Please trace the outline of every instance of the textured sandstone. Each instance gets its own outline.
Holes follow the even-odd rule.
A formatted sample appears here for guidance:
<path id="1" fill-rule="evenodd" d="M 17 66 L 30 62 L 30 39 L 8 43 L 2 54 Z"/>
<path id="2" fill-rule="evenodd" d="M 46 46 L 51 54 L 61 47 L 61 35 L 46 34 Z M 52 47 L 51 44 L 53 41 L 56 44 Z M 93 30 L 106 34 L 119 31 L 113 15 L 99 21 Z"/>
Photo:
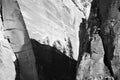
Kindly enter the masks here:
<path id="1" fill-rule="evenodd" d="M 92 0 L 18 0 L 26 26 L 29 33 L 30 38 L 31 38 L 37 41 L 42 44 L 34 44 L 33 48 L 35 48 L 39 46 L 41 48 L 40 50 L 36 49 L 34 49 L 39 51 L 34 51 L 36 55 L 36 53 L 42 53 L 40 54 L 37 63 L 41 62 L 39 60 L 47 61 L 46 62 L 47 66 L 49 66 L 56 67 L 57 61 L 63 61 L 63 65 L 60 66 L 64 66 L 64 60 L 66 61 L 67 58 L 59 57 L 57 60 L 57 57 L 56 53 L 60 54 L 64 53 L 72 59 L 78 60 L 77 68 L 77 74 L 76 79 L 79 80 L 113 80 L 113 76 L 115 80 L 120 80 L 120 76 L 119 78 L 120 72 L 120 40 L 119 36 L 120 32 L 119 30 L 120 20 L 119 21 L 120 10 L 119 5 L 120 1 L 118 0 L 93 0 L 93 3 L 91 4 Z M 58 79 L 63 80 L 61 79 L 70 80 L 70 76 L 66 77 L 65 78 L 66 74 L 59 75 L 59 77 L 55 79 Z M 12 61 L 10 57 L 10 62 L 5 61 L 7 62 L 5 63 L 10 63 L 13 64 L 9 67 L 14 70 L 14 66 Z M 40 63 L 40 74 L 42 74 L 43 68 L 49 70 L 48 68 L 44 68 Z M 12 75 L 11 73 L 11 78 L 15 78 L 15 71 Z M 41 79 L 44 80 L 44 76 L 40 75 Z M 4 40 L 1 40 L 2 44 L 4 44 Z M 72 63 L 70 59 L 70 64 L 73 64 Z M 74 68 L 75 70 L 76 62 L 75 64 Z M 65 70 L 63 68 L 59 68 L 63 70 Z M 9 45 L 8 43 L 4 45 Z M 51 70 L 52 72 L 52 68 L 50 68 Z M 4 50 L 6 50 L 5 47 Z M 67 70 L 66 66 L 65 68 Z M 81 18 L 86 18 L 84 19 Z M 51 62 L 56 62 L 54 63 Z"/>
<path id="2" fill-rule="evenodd" d="M 84 17 L 83 13 L 80 11 L 79 10 L 72 1 L 73 0 L 18 0 L 22 13 L 24 17 L 25 22 L 27 26 L 27 28 L 29 32 L 30 37 L 39 41 L 42 43 L 47 37 L 49 40 L 49 45 L 52 46 L 53 46 L 54 42 L 59 41 L 61 45 L 62 50 L 64 47 L 67 48 L 67 44 L 66 39 L 67 41 L 69 37 L 72 44 L 73 57 L 77 60 L 78 56 L 79 42 L 78 34 L 80 22 L 81 22 L 81 18 Z M 68 53 L 67 54 L 69 57 Z"/>
<path id="3" fill-rule="evenodd" d="M 0 80 L 15 80 L 16 73 L 15 68 L 14 62 L 16 59 L 16 58 L 10 45 L 7 40 L 8 39 L 4 39 L 3 35 L 4 37 L 4 35 L 2 23 L 1 18 L 0 21 Z"/>

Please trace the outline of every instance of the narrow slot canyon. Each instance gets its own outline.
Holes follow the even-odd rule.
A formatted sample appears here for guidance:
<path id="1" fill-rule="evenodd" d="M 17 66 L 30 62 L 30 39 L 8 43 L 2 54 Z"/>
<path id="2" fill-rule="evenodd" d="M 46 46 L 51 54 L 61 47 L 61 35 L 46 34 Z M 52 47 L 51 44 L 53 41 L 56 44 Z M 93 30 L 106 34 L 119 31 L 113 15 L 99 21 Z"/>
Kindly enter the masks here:
<path id="1" fill-rule="evenodd" d="M 120 23 L 120 0 L 0 0 L 0 80 L 120 80 Z"/>

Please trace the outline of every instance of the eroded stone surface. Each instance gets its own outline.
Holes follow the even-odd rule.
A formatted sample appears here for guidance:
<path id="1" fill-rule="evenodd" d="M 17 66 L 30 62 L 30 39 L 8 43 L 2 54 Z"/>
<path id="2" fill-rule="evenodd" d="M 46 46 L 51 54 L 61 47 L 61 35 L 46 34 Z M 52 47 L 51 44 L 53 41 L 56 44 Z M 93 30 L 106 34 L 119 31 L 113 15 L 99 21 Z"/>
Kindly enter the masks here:
<path id="1" fill-rule="evenodd" d="M 110 77 L 109 71 L 105 65 L 103 61 L 104 55 L 104 51 L 101 39 L 99 35 L 97 34 L 95 34 L 91 42 L 91 56 L 90 53 L 84 53 L 82 57 L 82 60 L 81 61 L 78 69 L 77 80 L 104 80 L 104 78 L 109 77 Z"/>
<path id="2" fill-rule="evenodd" d="M 79 41 L 78 34 L 80 22 L 81 22 L 81 18 L 84 17 L 83 13 L 80 11 L 79 10 L 72 1 L 73 0 L 18 0 L 22 13 L 24 17 L 25 22 L 27 26 L 27 28 L 29 32 L 30 37 L 35 39 L 41 42 L 42 43 L 45 39 L 47 36 L 49 40 L 49 45 L 52 47 L 55 41 L 59 41 L 62 47 L 60 48 L 66 48 L 67 50 L 67 43 L 66 41 L 69 37 L 72 45 L 73 57 L 73 58 L 77 60 L 78 55 Z"/>
<path id="3" fill-rule="evenodd" d="M 15 80 L 15 76 L 16 74 L 14 62 L 16 59 L 16 58 L 11 47 L 10 46 L 10 45 L 7 40 L 8 39 L 4 39 L 3 35 L 4 33 L 3 32 L 3 28 L 2 23 L 0 18 L 0 80 Z"/>

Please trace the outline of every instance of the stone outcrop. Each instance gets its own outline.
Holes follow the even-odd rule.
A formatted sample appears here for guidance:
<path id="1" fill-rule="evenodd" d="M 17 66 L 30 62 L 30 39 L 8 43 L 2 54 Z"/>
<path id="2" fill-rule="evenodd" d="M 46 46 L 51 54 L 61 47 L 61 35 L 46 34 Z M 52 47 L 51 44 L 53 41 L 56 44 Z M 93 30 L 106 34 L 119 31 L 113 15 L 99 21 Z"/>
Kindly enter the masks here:
<path id="1" fill-rule="evenodd" d="M 80 34 L 82 37 L 83 35 L 83 40 L 84 41 L 80 40 L 80 43 L 84 43 L 79 45 L 83 47 L 80 50 L 80 55 L 79 57 L 77 80 L 84 80 L 88 79 L 93 80 L 119 80 L 119 76 L 118 76 L 120 72 L 119 69 L 119 32 L 119 4 L 120 4 L 119 0 L 93 0 L 92 4 L 91 5 L 91 10 L 90 15 L 88 20 L 84 20 L 80 27 Z M 84 67 L 85 65 L 90 67 Z M 83 28 L 83 26 L 87 27 L 85 28 Z M 90 43 L 90 48 L 89 45 L 89 41 Z M 87 64 L 82 64 L 82 63 L 86 63 Z M 85 32 L 86 34 L 86 35 L 84 34 Z M 95 64 L 92 64 L 93 62 Z M 82 32 L 83 30 L 83 33 L 81 33 Z M 87 56 L 86 54 L 87 51 Z M 84 25 L 82 25 L 83 23 Z M 92 63 L 90 63 L 91 61 Z M 92 70 L 91 68 L 92 66 Z M 97 69 L 97 73 L 96 71 Z"/>
<path id="2" fill-rule="evenodd" d="M 4 39 L 4 35 L 2 22 L 0 18 L 0 80 L 15 80 L 16 73 L 15 68 L 14 62 L 16 59 L 16 58 L 12 49 L 7 39 Z"/>
<path id="3" fill-rule="evenodd" d="M 115 80 L 119 80 L 120 79 L 118 75 L 119 75 L 120 71 L 118 67 L 120 66 L 119 63 L 120 65 L 119 59 L 120 53 L 118 52 L 119 50 L 119 37 L 120 31 L 119 27 L 120 23 L 119 25 L 120 21 L 119 23 L 120 17 L 119 18 L 120 12 L 119 10 L 120 2 L 119 0 L 112 0 L 108 1 L 110 0 L 103 1 L 105 0 L 100 0 L 98 6 L 99 4 L 99 11 L 100 11 L 99 13 L 101 17 L 100 19 L 101 21 L 100 29 L 101 27 L 100 35 L 102 39 L 105 53 L 104 58 L 104 62 L 105 64 L 108 68 L 110 72 L 111 76 L 113 76 Z M 104 10 L 102 9 L 103 7 L 104 9 Z M 116 61 L 117 59 L 117 63 Z M 104 6 L 101 6 L 102 5 Z M 116 65 L 117 64 L 119 65 Z"/>
<path id="4" fill-rule="evenodd" d="M 17 0 L 2 0 L 2 13 L 1 11 L 2 15 L 4 31 L 4 35 L 5 35 L 4 37 L 8 40 L 10 45 L 11 45 L 13 51 L 16 56 L 18 61 L 17 65 L 18 65 L 20 66 L 16 66 L 18 71 L 17 74 L 20 74 L 16 76 L 17 79 L 24 80 L 38 80 L 38 74 L 36 69 L 35 58 L 32 48 L 29 36 L 27 31 L 26 28 L 25 21 L 24 23 L 23 17 L 20 10 Z"/>
<path id="5" fill-rule="evenodd" d="M 9 9 L 5 9 L 7 5 L 3 5 L 2 10 L 3 8 L 3 12 L 2 19 L 9 22 L 4 22 L 5 26 L 5 32 L 13 30 L 13 32 L 6 34 L 13 37 L 10 41 L 7 36 L 8 42 L 7 40 L 3 38 L 5 41 L 1 40 L 2 49 L 5 54 L 8 50 L 8 47 L 11 54 L 9 54 L 10 57 L 3 55 L 6 59 L 0 58 L 1 62 L 4 61 L 10 66 L 14 73 L 10 75 L 11 79 L 15 79 L 15 71 L 13 61 L 11 56 L 13 52 L 18 53 L 22 53 L 19 51 L 24 51 L 24 49 L 30 49 L 31 55 L 33 56 L 26 61 L 30 61 L 36 64 L 39 77 L 40 80 L 75 80 L 75 74 L 76 76 L 76 80 L 120 80 L 120 53 L 119 54 L 120 43 L 119 36 L 120 32 L 119 30 L 120 22 L 119 18 L 120 14 L 120 0 L 18 0 L 18 5 L 8 5 L 10 6 L 14 6 L 18 8 L 12 8 L 8 7 Z M 25 59 L 29 56 L 24 54 L 28 52 L 24 52 L 22 56 L 24 55 L 24 59 L 20 57 L 18 55 L 19 63 L 23 65 Z M 27 70 L 24 72 L 30 72 L 29 69 L 31 68 L 26 68 L 26 64 L 19 70 Z M 9 24 L 12 26 L 12 29 L 8 27 L 10 19 L 13 23 Z M 19 26 L 18 31 L 14 30 L 16 24 Z M 23 33 L 20 38 L 18 36 L 19 33 Z M 24 77 L 32 79 L 24 74 Z M 27 47 L 22 45 L 28 43 Z M 11 43 L 17 44 L 17 46 L 15 46 Z M 10 43 L 12 47 L 12 49 L 9 47 Z M 18 37 L 15 41 L 14 37 Z M 3 76 L 2 80 L 6 80 Z M 3 45 L 7 45 L 7 50 L 5 46 Z M 8 68 L 4 70 L 9 71 Z M 6 17 L 10 17 L 7 20 Z M 21 26 L 25 26 L 22 29 Z M 15 18 L 16 16 L 20 18 Z M 7 75 L 9 74 L 5 73 L 7 77 Z M 14 11 L 14 14 L 11 12 Z M 14 18 L 13 20 L 10 18 Z M 8 41 L 10 42 L 9 45 Z M 5 0 L 3 1 L 9 1 Z M 8 0 L 11 1 L 13 0 Z M 32 42 L 32 47 L 31 45 Z M 8 60 L 10 61 L 5 61 Z M 19 9 L 18 6 L 19 5 Z"/>
<path id="6" fill-rule="evenodd" d="M 85 17 L 83 13 L 83 12 L 80 11 L 72 1 L 73 0 L 18 0 L 20 6 L 25 22 L 27 26 L 28 31 L 31 38 L 35 39 L 41 43 L 45 44 L 44 43 L 44 42 L 48 37 L 49 42 L 49 45 L 52 46 L 59 41 L 61 45 L 58 44 L 59 48 L 61 47 L 61 52 L 63 52 L 65 47 L 66 50 L 68 50 L 68 49 L 68 42 L 69 38 L 72 45 L 72 49 L 73 55 L 72 55 L 75 60 L 77 60 L 78 56 L 79 42 L 79 37 L 78 35 L 79 27 L 81 20 L 82 17 Z M 69 51 L 67 51 L 66 54 L 67 55 L 69 56 Z M 82 8 L 82 7 L 83 6 L 79 7 Z"/>

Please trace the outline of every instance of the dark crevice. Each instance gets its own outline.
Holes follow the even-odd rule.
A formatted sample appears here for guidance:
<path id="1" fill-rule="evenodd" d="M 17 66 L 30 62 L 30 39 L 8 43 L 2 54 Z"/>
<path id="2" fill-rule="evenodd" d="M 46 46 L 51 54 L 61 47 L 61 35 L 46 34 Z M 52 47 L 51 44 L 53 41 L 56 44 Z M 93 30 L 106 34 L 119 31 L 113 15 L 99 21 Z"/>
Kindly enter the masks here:
<path id="1" fill-rule="evenodd" d="M 20 80 L 20 67 L 18 59 L 16 59 L 15 63 L 14 61 L 15 66 L 16 74 L 15 80 Z"/>
<path id="2" fill-rule="evenodd" d="M 42 44 L 37 41 L 33 39 L 31 39 L 32 44 L 36 60 L 37 70 L 38 68 L 37 72 L 38 70 L 39 78 L 41 80 L 75 80 L 76 74 L 76 65 L 78 63 L 74 60 L 70 58 L 64 54 L 62 53 L 58 50 L 57 49 L 56 47 L 52 47 L 48 45 Z"/>
<path id="3" fill-rule="evenodd" d="M 40 80 L 75 80 L 76 74 L 76 69 L 77 61 L 73 59 L 70 58 L 61 52 L 54 46 L 52 47 L 48 45 L 42 44 L 35 40 L 36 39 L 31 39 L 31 41 L 35 57 L 36 61 L 36 65 L 38 73 L 39 79 Z M 16 76 L 15 80 L 19 80 L 21 79 L 20 76 L 21 78 L 20 73 L 20 68 L 19 61 L 18 58 L 15 62 Z"/>
<path id="4" fill-rule="evenodd" d="M 120 7 L 118 7 L 119 13 L 120 11 Z"/>
<path id="5" fill-rule="evenodd" d="M 108 37 L 108 38 L 104 36 L 105 38 L 102 38 L 102 41 L 103 41 L 103 47 L 104 47 L 105 54 L 104 54 L 104 62 L 107 67 L 109 69 L 109 72 L 110 72 L 111 76 L 114 76 L 114 73 L 113 73 L 112 66 L 111 66 L 111 60 L 113 59 L 114 46 L 112 45 L 113 42 L 111 42 L 113 40 Z M 108 39 L 110 40 L 108 41 Z M 107 40 L 107 41 L 106 41 Z M 110 42 L 109 42 L 110 41 Z"/>
<path id="6" fill-rule="evenodd" d="M 79 54 L 78 59 L 77 68 L 78 68 L 80 63 L 82 59 L 82 57 L 85 51 L 86 53 L 87 49 L 88 48 L 89 48 L 87 45 L 88 41 L 89 43 L 88 36 L 86 26 L 87 22 L 86 19 L 82 19 L 82 24 L 81 22 L 80 27 L 79 31 L 80 29 L 79 34 L 79 41 L 80 41 L 79 45 L 80 43 L 79 48 Z"/>
<path id="7" fill-rule="evenodd" d="M 2 9 L 2 3 L 0 6 L 0 11 L 1 19 L 3 22 L 3 18 Z"/>

